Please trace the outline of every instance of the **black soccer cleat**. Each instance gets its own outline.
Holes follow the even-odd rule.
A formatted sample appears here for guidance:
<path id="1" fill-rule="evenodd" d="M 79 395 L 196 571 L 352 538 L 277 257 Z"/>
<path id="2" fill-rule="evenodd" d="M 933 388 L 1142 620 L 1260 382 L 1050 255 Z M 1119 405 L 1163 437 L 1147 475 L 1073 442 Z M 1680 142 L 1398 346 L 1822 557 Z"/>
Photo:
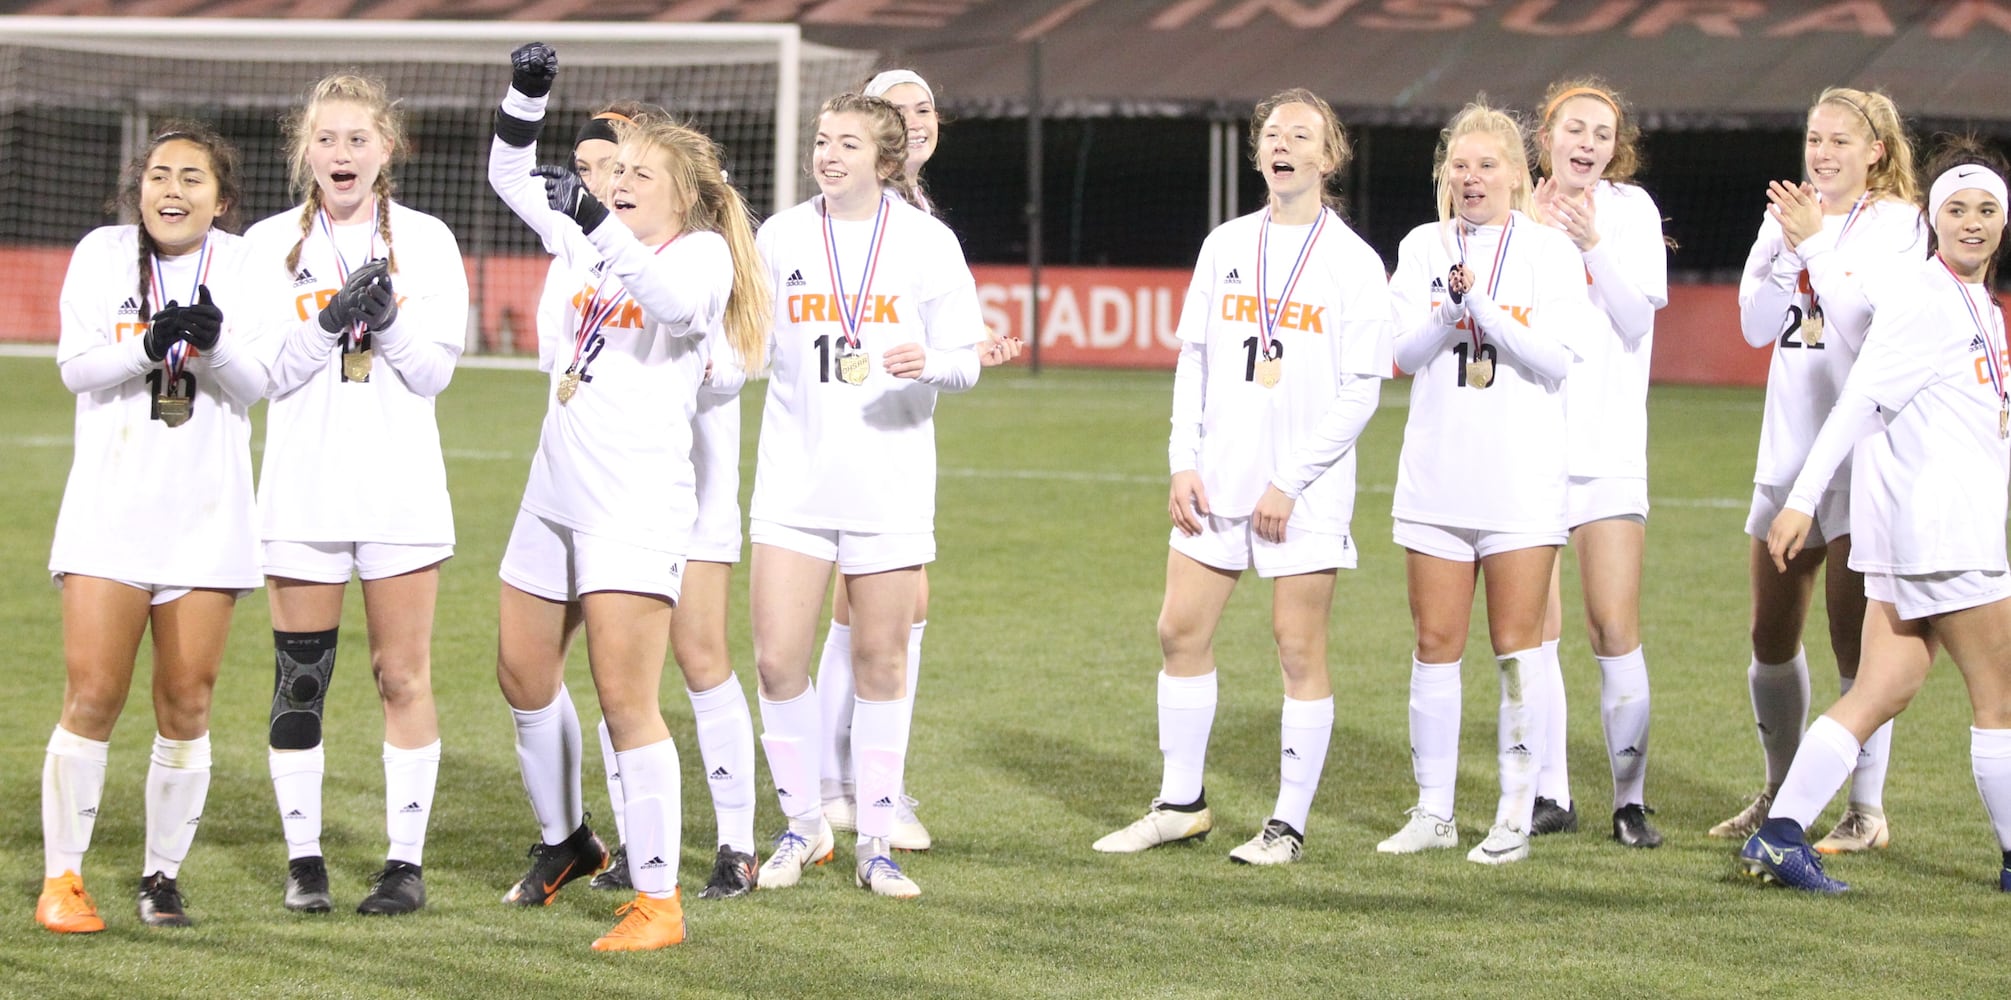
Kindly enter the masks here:
<path id="1" fill-rule="evenodd" d="M 625 845 L 618 845 L 612 853 L 606 866 L 589 883 L 589 888 L 601 890 L 632 891 Z"/>
<path id="2" fill-rule="evenodd" d="M 143 878 L 139 884 L 138 897 L 138 917 L 144 925 L 155 927 L 187 927 L 192 925 L 192 921 L 185 912 L 184 901 L 175 879 L 158 872 Z"/>
<path id="3" fill-rule="evenodd" d="M 1554 799 L 1540 796 L 1534 799 L 1531 824 L 1531 836 L 1538 836 L 1557 833 L 1576 833 L 1580 827 L 1575 804 L 1568 808 L 1561 808 Z"/>
<path id="4" fill-rule="evenodd" d="M 374 877 L 372 891 L 358 904 L 357 913 L 367 915 L 396 915 L 414 912 L 426 905 L 426 894 L 420 866 L 401 861 L 387 860 L 383 869 Z"/>
<path id="5" fill-rule="evenodd" d="M 529 848 L 528 855 L 532 860 L 530 870 L 502 898 L 503 903 L 520 906 L 548 906 L 562 886 L 577 879 L 594 875 L 608 864 L 609 854 L 603 843 L 584 822 L 564 840 L 551 846 L 538 841 Z"/>
<path id="6" fill-rule="evenodd" d="M 755 855 L 738 851 L 727 845 L 721 845 L 717 851 L 714 868 L 706 885 L 699 893 L 701 899 L 727 899 L 746 895 L 756 888 L 758 881 L 758 862 Z"/>
<path id="7" fill-rule="evenodd" d="M 332 909 L 332 900 L 329 888 L 329 878 L 323 857 L 317 855 L 290 859 L 283 904 L 290 911 L 306 913 L 329 913 Z"/>
<path id="8" fill-rule="evenodd" d="M 1612 821 L 1613 839 L 1625 846 L 1639 848 L 1654 848 L 1661 845 L 1662 839 L 1660 832 L 1650 825 L 1645 815 L 1651 811 L 1641 804 L 1627 804 L 1614 812 Z"/>

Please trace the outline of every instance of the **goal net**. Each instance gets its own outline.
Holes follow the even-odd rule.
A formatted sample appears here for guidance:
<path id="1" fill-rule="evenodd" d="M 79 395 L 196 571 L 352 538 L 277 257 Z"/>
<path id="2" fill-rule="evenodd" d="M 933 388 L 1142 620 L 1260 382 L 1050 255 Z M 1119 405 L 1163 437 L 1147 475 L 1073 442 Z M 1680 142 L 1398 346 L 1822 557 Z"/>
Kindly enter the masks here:
<path id="1" fill-rule="evenodd" d="M 860 86 L 875 54 L 804 43 L 795 25 L 612 23 L 444 22 L 0 17 L 0 286 L 12 306 L 0 312 L 0 341 L 56 339 L 56 295 L 71 247 L 91 228 L 118 220 L 104 211 L 122 165 L 145 146 L 153 125 L 170 117 L 193 117 L 216 125 L 242 150 L 246 224 L 297 204 L 288 186 L 281 118 L 300 104 L 315 81 L 332 72 L 356 69 L 382 78 L 407 115 L 410 155 L 395 171 L 400 201 L 443 219 L 456 234 L 469 267 L 473 303 L 470 348 L 515 350 L 531 342 L 530 322 L 545 263 L 535 238 L 490 191 L 485 176 L 493 110 L 509 80 L 508 53 L 522 41 L 543 40 L 560 51 L 561 71 L 540 152 L 545 162 L 570 162 L 570 140 L 587 113 L 615 99 L 658 104 L 699 127 L 723 147 L 730 175 L 756 213 L 763 216 L 797 201 L 806 129 L 818 103 L 832 94 Z"/>

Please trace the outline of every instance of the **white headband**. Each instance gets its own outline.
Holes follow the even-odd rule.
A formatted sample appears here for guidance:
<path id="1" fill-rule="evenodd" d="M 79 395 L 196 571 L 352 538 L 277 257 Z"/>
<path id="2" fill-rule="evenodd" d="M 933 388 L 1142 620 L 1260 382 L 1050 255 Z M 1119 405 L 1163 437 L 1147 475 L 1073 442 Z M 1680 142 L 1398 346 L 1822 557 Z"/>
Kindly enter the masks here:
<path id="1" fill-rule="evenodd" d="M 882 97 L 895 86 L 904 83 L 914 84 L 922 89 L 930 102 L 934 100 L 932 90 L 926 81 L 918 74 L 910 70 L 896 69 L 879 73 L 868 82 L 863 91 L 865 96 L 874 97 Z"/>
<path id="2" fill-rule="evenodd" d="M 2006 181 L 1995 171 L 1983 164 L 1961 164 L 1943 173 L 1934 181 L 1930 191 L 1928 219 L 1931 225 L 1945 202 L 1961 190 L 1978 189 L 1993 194 L 2000 206 L 2011 207 L 2011 197 L 2007 196 Z"/>

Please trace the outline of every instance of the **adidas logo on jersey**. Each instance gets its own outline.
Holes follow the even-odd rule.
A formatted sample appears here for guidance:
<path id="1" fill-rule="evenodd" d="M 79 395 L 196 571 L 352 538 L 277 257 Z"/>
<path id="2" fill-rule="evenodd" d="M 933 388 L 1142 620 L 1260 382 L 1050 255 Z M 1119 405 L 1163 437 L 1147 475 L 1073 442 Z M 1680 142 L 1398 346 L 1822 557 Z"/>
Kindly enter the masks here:
<path id="1" fill-rule="evenodd" d="M 299 287 L 316 283 L 316 280 L 308 269 L 302 267 L 297 273 L 293 282 L 294 287 Z"/>
<path id="2" fill-rule="evenodd" d="M 666 867 L 666 862 L 659 856 L 652 856 L 650 859 L 642 863 L 639 867 L 640 870 L 648 870 L 661 869 Z"/>
<path id="3" fill-rule="evenodd" d="M 1444 279 L 1435 277 L 1431 283 L 1431 288 L 1435 291 L 1443 291 L 1445 287 Z"/>
<path id="4" fill-rule="evenodd" d="M 118 314 L 137 314 L 138 310 L 138 304 L 136 299 L 128 296 L 117 310 Z"/>
<path id="5" fill-rule="evenodd" d="M 1987 346 L 1983 338 L 1979 335 L 1973 337 L 1968 346 L 1968 350 L 1972 351 L 1987 350 Z"/>
<path id="6" fill-rule="evenodd" d="M 785 287 L 799 287 L 805 285 L 805 280 L 802 275 L 800 269 L 791 271 L 785 281 Z"/>
<path id="7" fill-rule="evenodd" d="M 730 772 L 723 766 L 717 768 L 708 775 L 713 780 L 730 780 L 732 776 Z"/>
<path id="8" fill-rule="evenodd" d="M 414 800 L 400 809 L 400 814 L 408 814 L 421 813 L 425 811 L 421 805 Z"/>
<path id="9" fill-rule="evenodd" d="M 1240 277 L 1237 269 L 1231 268 L 1223 278 L 1224 283 L 1240 283 Z"/>

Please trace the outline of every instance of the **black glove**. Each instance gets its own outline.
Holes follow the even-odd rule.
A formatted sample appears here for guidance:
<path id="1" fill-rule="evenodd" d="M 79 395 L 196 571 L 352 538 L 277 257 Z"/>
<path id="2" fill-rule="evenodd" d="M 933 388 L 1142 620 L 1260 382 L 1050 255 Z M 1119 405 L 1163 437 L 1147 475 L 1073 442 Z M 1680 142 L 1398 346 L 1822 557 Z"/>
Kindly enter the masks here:
<path id="1" fill-rule="evenodd" d="M 344 286 L 319 313 L 319 325 L 330 335 L 339 335 L 346 331 L 361 319 L 360 301 L 368 288 L 379 279 L 385 277 L 388 270 L 388 262 L 379 258 L 350 274 Z"/>
<path id="2" fill-rule="evenodd" d="M 185 338 L 185 310 L 172 300 L 151 316 L 143 342 L 143 348 L 150 361 L 160 362 L 166 355 L 173 344 Z"/>
<path id="3" fill-rule="evenodd" d="M 376 332 L 384 330 L 393 324 L 397 318 L 398 308 L 390 276 L 388 272 L 362 290 L 356 302 L 356 318 L 363 323 L 369 331 Z"/>
<path id="4" fill-rule="evenodd" d="M 588 189 L 576 172 L 564 166 L 541 166 L 533 171 L 534 175 L 544 178 L 548 204 L 554 209 L 564 213 L 578 223 L 583 232 L 590 234 L 608 217 L 608 209 Z"/>
<path id="5" fill-rule="evenodd" d="M 518 47 L 511 53 L 512 71 L 512 87 L 529 98 L 545 97 L 550 91 L 558 71 L 558 58 L 555 50 L 541 42 L 531 42 Z"/>
<path id="6" fill-rule="evenodd" d="M 214 304 L 209 290 L 206 285 L 199 285 L 197 298 L 194 304 L 181 310 L 181 325 L 184 338 L 200 352 L 210 352 L 216 345 L 220 337 L 223 315 L 220 309 Z"/>

